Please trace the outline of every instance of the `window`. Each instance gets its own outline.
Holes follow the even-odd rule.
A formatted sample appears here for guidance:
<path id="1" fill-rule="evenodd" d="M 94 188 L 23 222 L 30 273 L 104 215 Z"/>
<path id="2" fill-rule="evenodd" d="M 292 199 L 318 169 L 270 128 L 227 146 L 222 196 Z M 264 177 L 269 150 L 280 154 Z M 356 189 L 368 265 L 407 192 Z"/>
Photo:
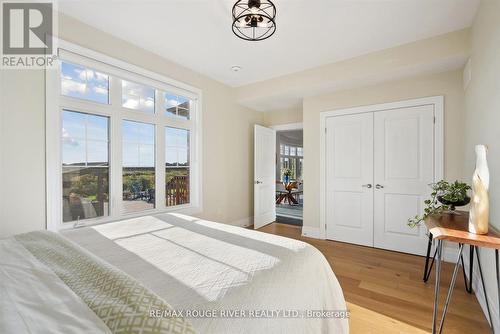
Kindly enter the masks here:
<path id="1" fill-rule="evenodd" d="M 155 129 L 154 125 L 150 124 L 124 120 L 122 127 L 123 153 L 122 155 L 123 165 L 122 175 L 123 185 L 123 207 L 125 212 L 131 212 L 152 209 L 155 207 Z"/>
<path id="2" fill-rule="evenodd" d="M 47 179 L 47 212 L 50 230 L 61 229 L 61 223 L 74 223 L 89 224 L 106 222 L 139 215 L 182 210 L 186 213 L 198 212 L 201 205 L 200 179 L 199 136 L 201 130 L 199 100 L 201 92 L 194 88 L 188 91 L 188 86 L 91 51 L 88 56 L 77 55 L 87 50 L 59 41 L 59 70 L 47 72 Z"/>
<path id="3" fill-rule="evenodd" d="M 99 72 L 91 69 L 65 62 L 62 62 L 61 67 L 61 94 L 67 96 L 91 101 L 95 102 L 109 104 L 109 79 L 108 75 Z"/>
<path id="4" fill-rule="evenodd" d="M 155 107 L 155 89 L 144 85 L 122 80 L 122 106 L 129 109 L 133 109 L 141 111 L 150 113 L 154 113 Z"/>
<path id="5" fill-rule="evenodd" d="M 62 148 L 63 222 L 106 216 L 109 214 L 109 141 L 108 137 L 109 127 L 107 117 L 98 116 L 64 110 L 62 114 Z"/>
<path id="6" fill-rule="evenodd" d="M 189 203 L 189 130 L 167 127 L 166 126 L 165 133 L 166 161 L 166 206 L 171 206 Z"/>
<path id="7" fill-rule="evenodd" d="M 297 147 L 297 156 L 303 157 L 303 148 L 301 147 Z"/>
<path id="8" fill-rule="evenodd" d="M 167 116 L 181 118 L 185 119 L 189 119 L 190 109 L 191 111 L 191 101 L 187 98 L 179 96 L 166 93 L 164 96 L 164 105 Z"/>
<path id="9" fill-rule="evenodd" d="M 280 143 L 280 179 L 282 176 L 282 171 L 286 168 L 291 170 L 291 174 L 290 179 L 295 180 L 302 180 L 302 167 L 303 147 L 296 146 Z"/>

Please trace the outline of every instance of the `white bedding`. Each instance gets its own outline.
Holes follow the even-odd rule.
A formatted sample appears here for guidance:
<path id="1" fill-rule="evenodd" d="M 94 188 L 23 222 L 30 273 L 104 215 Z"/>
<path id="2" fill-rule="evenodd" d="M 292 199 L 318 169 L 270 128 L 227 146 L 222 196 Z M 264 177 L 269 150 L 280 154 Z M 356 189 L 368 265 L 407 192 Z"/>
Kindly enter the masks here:
<path id="1" fill-rule="evenodd" d="M 25 334 L 43 334 L 47 333 L 76 334 L 86 333 L 101 334 L 110 334 L 111 332 L 101 319 L 65 284 L 47 267 L 41 263 L 16 240 L 10 239 L 0 240 L 0 333 Z"/>
<path id="2" fill-rule="evenodd" d="M 205 318 L 187 317 L 198 333 L 348 333 L 348 321 L 344 318 L 313 318 L 309 319 L 280 317 L 264 318 L 259 316 L 269 316 L 271 311 L 299 311 L 301 315 L 306 311 L 346 311 L 346 305 L 341 288 L 327 261 L 317 249 L 303 242 L 228 225 L 215 223 L 177 214 L 156 215 L 63 232 L 63 235 L 140 281 L 177 310 L 217 310 L 216 315 L 222 310 L 253 311 L 256 318 Z"/>

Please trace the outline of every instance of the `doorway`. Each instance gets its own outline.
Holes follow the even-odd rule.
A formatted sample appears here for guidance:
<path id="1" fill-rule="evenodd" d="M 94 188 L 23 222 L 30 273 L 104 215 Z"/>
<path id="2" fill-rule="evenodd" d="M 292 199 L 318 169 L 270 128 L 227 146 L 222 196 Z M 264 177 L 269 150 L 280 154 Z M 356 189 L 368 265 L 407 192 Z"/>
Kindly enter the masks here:
<path id="1" fill-rule="evenodd" d="M 303 142 L 303 133 L 302 124 L 289 124 L 273 127 L 276 131 L 276 203 L 276 222 L 298 226 L 302 226 L 303 216 L 304 195 L 303 190 L 304 185 L 303 176 L 304 153 Z"/>

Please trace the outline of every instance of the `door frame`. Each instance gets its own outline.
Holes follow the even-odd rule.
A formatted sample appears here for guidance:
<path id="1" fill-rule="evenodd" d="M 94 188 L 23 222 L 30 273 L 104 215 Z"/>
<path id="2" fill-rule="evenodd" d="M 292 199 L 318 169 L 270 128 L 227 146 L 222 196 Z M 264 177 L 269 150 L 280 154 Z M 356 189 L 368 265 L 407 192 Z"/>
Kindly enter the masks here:
<path id="1" fill-rule="evenodd" d="M 301 122 L 299 123 L 292 123 L 282 124 L 270 126 L 270 128 L 271 128 L 277 131 L 299 130 L 303 130 L 303 123 Z"/>
<path id="2" fill-rule="evenodd" d="M 269 127 L 273 129 L 277 132 L 281 131 L 298 130 L 303 130 L 303 122 L 298 122 L 296 123 L 292 123 L 280 124 L 271 126 Z M 278 152 L 276 152 L 276 158 L 275 165 L 278 166 L 279 159 L 278 154 Z M 304 147 L 304 136 L 303 134 L 302 141 L 302 147 Z M 305 200 L 304 192 L 302 195 L 304 199 Z M 305 160 L 305 155 L 303 155 L 303 159 Z M 303 221 L 303 216 L 302 219 L 302 223 Z"/>
<path id="3" fill-rule="evenodd" d="M 326 119 L 329 117 L 356 114 L 383 111 L 403 108 L 430 105 L 433 105 L 435 114 L 434 139 L 434 159 L 435 163 L 434 170 L 434 181 L 444 178 L 444 96 L 433 96 L 386 103 L 323 111 L 320 114 L 320 239 L 326 239 L 326 142 Z"/>

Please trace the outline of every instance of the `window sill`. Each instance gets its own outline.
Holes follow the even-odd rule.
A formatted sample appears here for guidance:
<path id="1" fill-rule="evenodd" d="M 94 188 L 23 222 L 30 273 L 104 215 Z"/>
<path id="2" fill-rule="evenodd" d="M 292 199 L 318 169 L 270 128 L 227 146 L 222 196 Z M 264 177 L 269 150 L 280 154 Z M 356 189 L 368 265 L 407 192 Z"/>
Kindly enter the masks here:
<path id="1" fill-rule="evenodd" d="M 123 214 L 122 216 L 118 217 L 111 217 L 87 219 L 83 221 L 81 221 L 77 226 L 74 221 L 70 222 L 60 223 L 58 227 L 57 231 L 61 231 L 93 226 L 98 225 L 130 219 L 132 219 L 147 216 L 151 216 L 169 213 L 178 213 L 188 215 L 192 215 L 196 214 L 201 213 L 203 207 L 190 204 L 185 205 L 180 205 L 164 209 L 158 209 L 146 210 L 134 213 Z"/>

